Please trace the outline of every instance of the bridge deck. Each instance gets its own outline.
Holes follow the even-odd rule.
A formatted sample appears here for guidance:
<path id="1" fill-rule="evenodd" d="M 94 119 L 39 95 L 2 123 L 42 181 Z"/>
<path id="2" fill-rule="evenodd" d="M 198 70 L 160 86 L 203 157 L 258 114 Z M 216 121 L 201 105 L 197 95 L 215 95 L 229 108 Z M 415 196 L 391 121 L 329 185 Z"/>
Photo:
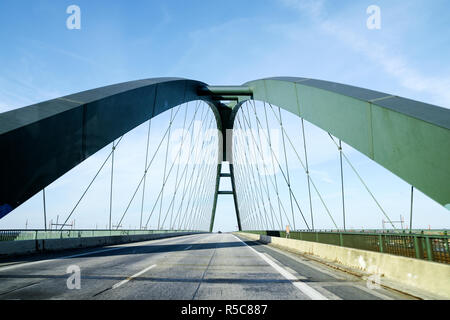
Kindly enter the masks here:
<path id="1" fill-rule="evenodd" d="M 298 299 L 302 300 L 314 298 L 339 299 L 411 299 L 411 297 L 384 289 L 368 289 L 365 282 L 354 276 L 330 268 L 302 257 L 296 257 L 250 241 L 243 242 L 232 234 L 201 234 L 167 239 L 85 250 L 63 255 L 45 255 L 31 261 L 3 261 L 0 265 L 0 299 L 179 299 L 183 300 L 220 299 L 268 299 L 272 300 L 285 299 Z M 81 290 L 69 290 L 66 284 L 70 274 L 65 273 L 70 265 L 79 265 L 81 272 Z"/>

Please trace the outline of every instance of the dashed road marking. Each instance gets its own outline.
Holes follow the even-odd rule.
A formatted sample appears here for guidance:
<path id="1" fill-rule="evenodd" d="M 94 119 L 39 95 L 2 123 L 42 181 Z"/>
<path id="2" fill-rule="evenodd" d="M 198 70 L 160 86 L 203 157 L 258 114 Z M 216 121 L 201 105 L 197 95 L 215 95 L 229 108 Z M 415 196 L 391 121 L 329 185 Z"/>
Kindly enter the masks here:
<path id="1" fill-rule="evenodd" d="M 132 280 L 138 277 L 151 269 L 155 268 L 158 265 L 154 264 L 135 274 L 120 282 L 112 286 L 112 289 L 115 289 Z"/>

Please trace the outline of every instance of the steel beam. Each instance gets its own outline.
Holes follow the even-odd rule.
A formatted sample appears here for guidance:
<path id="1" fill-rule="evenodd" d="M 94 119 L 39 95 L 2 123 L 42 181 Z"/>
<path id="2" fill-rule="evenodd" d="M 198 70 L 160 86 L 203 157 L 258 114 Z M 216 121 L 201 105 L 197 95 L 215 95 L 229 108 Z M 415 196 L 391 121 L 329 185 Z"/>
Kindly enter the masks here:
<path id="1" fill-rule="evenodd" d="M 208 103 L 215 114 L 218 128 L 223 134 L 220 143 L 224 159 L 232 160 L 232 155 L 227 155 L 227 132 L 233 128 L 234 117 L 242 104 L 249 99 L 261 100 L 278 106 L 303 118 L 335 136 L 392 172 L 442 205 L 450 209 L 450 119 L 450 110 L 444 108 L 361 88 L 319 80 L 283 77 L 252 81 L 240 86 L 210 86 L 198 81 L 176 78 L 159 78 L 134 81 L 78 93 L 0 114 L 0 178 L 0 217 L 5 215 L 77 165 L 121 136 L 151 118 L 185 102 L 196 100 L 203 100 Z M 238 98 L 239 102 L 227 106 L 214 99 Z M 240 225 L 237 201 L 235 197 L 236 214 Z"/>
<path id="2" fill-rule="evenodd" d="M 0 216 L 4 216 L 73 168 L 121 136 L 148 120 L 176 106 L 189 101 L 202 100 L 210 105 L 216 117 L 217 126 L 221 131 L 222 121 L 217 109 L 219 104 L 207 96 L 198 96 L 198 89 L 207 85 L 202 82 L 177 78 L 155 78 L 118 84 L 79 93 L 21 108 L 0 114 L 0 148 L 1 152 L 0 163 Z"/>
<path id="3" fill-rule="evenodd" d="M 224 96 L 252 96 L 253 92 L 251 88 L 247 86 L 204 86 L 206 87 L 199 88 L 199 95 L 203 95 Z"/>
<path id="4" fill-rule="evenodd" d="M 351 146 L 450 210 L 450 109 L 445 108 L 362 88 L 330 82 L 305 78 L 281 77 L 251 81 L 243 85 L 249 87 L 253 93 L 252 99 L 268 102 L 294 114 L 321 128 Z M 241 105 L 251 98 L 242 98 L 233 110 L 232 115 L 236 114 Z"/>

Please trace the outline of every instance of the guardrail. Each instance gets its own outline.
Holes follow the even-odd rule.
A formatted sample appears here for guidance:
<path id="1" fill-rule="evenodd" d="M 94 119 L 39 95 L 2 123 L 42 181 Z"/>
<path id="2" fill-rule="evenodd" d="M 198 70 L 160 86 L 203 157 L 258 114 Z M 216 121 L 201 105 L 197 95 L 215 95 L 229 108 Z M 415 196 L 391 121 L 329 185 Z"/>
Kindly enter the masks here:
<path id="1" fill-rule="evenodd" d="M 410 234 L 419 235 L 448 235 L 450 230 L 446 229 L 414 229 L 410 231 L 407 229 L 349 229 L 345 230 L 339 229 L 316 229 L 312 232 L 322 232 L 337 233 L 341 232 L 346 233 L 354 233 L 377 234 L 395 234 L 412 235 Z M 295 232 L 311 232 L 311 230 L 303 229 L 296 229 Z"/>
<path id="2" fill-rule="evenodd" d="M 199 232 L 201 231 L 173 230 L 46 230 L 29 230 L 0 230 L 0 241 L 10 241 L 33 240 L 60 239 L 82 238 L 89 237 L 119 236 L 130 235 L 141 235 L 165 233 L 186 232 Z"/>
<path id="3" fill-rule="evenodd" d="M 441 263 L 450 264 L 450 236 L 446 235 L 405 234 L 397 233 L 337 232 L 290 231 L 288 238 L 321 243 L 371 251 L 427 260 Z M 286 237 L 286 231 L 242 231 L 249 233 L 264 235 L 275 237 Z"/>

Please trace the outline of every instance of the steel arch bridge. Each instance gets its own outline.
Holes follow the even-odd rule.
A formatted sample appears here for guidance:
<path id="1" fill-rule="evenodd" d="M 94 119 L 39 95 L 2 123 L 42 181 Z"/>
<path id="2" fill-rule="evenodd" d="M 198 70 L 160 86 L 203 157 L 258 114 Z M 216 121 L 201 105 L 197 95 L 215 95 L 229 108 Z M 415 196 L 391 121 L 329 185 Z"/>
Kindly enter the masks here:
<path id="1" fill-rule="evenodd" d="M 338 148 L 341 152 L 340 141 L 344 142 L 393 173 L 443 206 L 450 210 L 450 110 L 443 108 L 383 93 L 336 83 L 304 78 L 280 77 L 252 81 L 239 86 L 210 86 L 202 82 L 178 78 L 156 78 L 123 83 L 70 95 L 0 114 L 0 218 L 6 215 L 69 171 L 109 144 L 113 143 L 126 133 L 147 121 L 181 104 L 197 100 L 205 101 L 213 112 L 219 135 L 217 167 L 215 171 L 215 188 L 209 226 L 209 232 L 213 229 L 218 194 L 233 194 L 239 230 L 242 229 L 239 200 L 241 196 L 236 186 L 234 169 L 232 164 L 235 157 L 231 142 L 238 112 L 245 103 L 256 100 L 275 105 L 319 127 L 339 140 Z M 230 161 L 230 173 L 232 192 L 219 192 L 220 177 L 227 176 L 221 173 L 222 160 Z"/>

